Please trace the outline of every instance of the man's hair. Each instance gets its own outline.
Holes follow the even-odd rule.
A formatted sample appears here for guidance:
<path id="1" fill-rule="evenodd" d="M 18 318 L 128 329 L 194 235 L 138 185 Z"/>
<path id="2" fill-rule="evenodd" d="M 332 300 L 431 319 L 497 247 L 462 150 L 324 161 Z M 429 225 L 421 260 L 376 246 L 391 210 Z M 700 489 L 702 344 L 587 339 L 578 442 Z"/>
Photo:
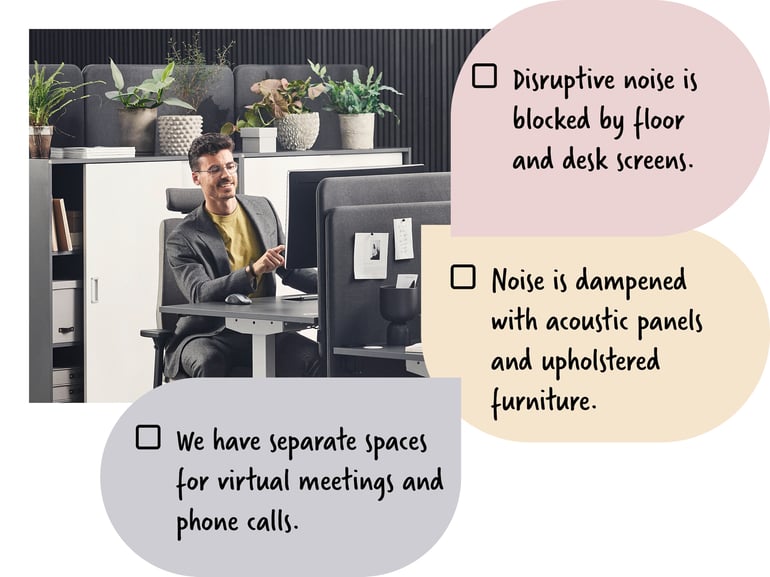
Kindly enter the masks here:
<path id="1" fill-rule="evenodd" d="M 205 155 L 215 155 L 220 151 L 226 149 L 234 152 L 234 143 L 231 137 L 228 135 L 217 133 L 205 133 L 195 139 L 192 143 L 188 152 L 188 162 L 192 170 L 198 170 L 200 166 L 199 159 Z"/>

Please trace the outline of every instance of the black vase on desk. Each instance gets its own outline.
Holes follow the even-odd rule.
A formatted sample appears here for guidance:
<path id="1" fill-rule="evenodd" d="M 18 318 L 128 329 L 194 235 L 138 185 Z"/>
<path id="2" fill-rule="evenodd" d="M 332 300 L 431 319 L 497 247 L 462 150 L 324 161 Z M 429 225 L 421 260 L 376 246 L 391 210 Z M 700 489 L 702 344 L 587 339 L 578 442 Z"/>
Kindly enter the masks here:
<path id="1" fill-rule="evenodd" d="M 388 321 L 386 341 L 388 345 L 411 345 L 408 322 L 419 313 L 419 292 L 417 288 L 397 288 L 392 285 L 380 286 L 380 314 Z"/>

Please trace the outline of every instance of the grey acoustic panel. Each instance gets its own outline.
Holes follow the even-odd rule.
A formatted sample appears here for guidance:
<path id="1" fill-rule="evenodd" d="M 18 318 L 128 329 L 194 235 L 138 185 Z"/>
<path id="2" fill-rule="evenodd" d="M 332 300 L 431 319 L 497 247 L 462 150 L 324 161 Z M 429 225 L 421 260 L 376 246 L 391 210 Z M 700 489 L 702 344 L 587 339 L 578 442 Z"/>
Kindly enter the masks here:
<path id="1" fill-rule="evenodd" d="M 334 207 L 347 205 L 379 204 L 451 200 L 450 184 L 452 175 L 448 172 L 416 172 L 407 174 L 347 176 L 324 179 L 318 186 L 318 212 L 322 215 Z"/>
<path id="2" fill-rule="evenodd" d="M 383 285 L 394 285 L 399 274 L 419 274 L 421 270 L 421 226 L 427 224 L 441 225 L 450 223 L 450 201 L 439 201 L 380 205 L 342 206 L 330 210 L 327 219 L 326 235 L 327 293 L 327 310 L 325 320 L 325 331 L 327 338 L 327 368 L 329 376 L 339 375 L 339 370 L 332 351 L 335 346 L 355 346 L 381 344 L 385 342 L 387 322 L 379 313 L 379 288 Z M 389 232 L 387 279 L 354 279 L 354 235 L 360 232 Z M 394 256 L 393 219 L 411 218 L 415 258 L 395 261 Z M 412 341 L 420 341 L 420 315 L 409 323 Z"/>
<path id="3" fill-rule="evenodd" d="M 319 313 L 321 328 L 319 332 L 319 349 L 322 356 L 330 355 L 326 344 L 329 338 L 325 326 L 327 311 L 328 269 L 326 239 L 327 216 L 332 209 L 342 206 L 425 202 L 450 200 L 450 172 L 445 172 L 402 174 L 383 176 L 355 176 L 330 178 L 322 180 L 317 189 L 318 277 Z"/>

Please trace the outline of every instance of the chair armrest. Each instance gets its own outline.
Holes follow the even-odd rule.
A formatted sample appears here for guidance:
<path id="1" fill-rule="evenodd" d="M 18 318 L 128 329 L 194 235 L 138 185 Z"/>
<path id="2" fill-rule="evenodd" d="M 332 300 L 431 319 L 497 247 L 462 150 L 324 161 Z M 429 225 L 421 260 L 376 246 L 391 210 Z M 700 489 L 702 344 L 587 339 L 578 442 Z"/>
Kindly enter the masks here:
<path id="1" fill-rule="evenodd" d="M 173 333 L 173 331 L 166 329 L 140 329 L 140 336 L 150 338 L 161 343 L 165 344 L 165 343 Z"/>
<path id="2" fill-rule="evenodd" d="M 155 352 L 153 379 L 153 388 L 159 387 L 162 381 L 164 349 L 168 341 L 173 334 L 173 331 L 166 329 L 140 329 L 140 336 L 150 338 L 153 340 Z"/>

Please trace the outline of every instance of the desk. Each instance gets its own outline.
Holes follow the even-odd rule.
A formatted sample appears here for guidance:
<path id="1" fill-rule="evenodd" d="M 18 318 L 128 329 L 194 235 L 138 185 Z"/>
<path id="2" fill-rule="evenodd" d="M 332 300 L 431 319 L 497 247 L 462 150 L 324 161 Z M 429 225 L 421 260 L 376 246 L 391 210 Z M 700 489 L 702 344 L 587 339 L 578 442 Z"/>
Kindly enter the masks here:
<path id="1" fill-rule="evenodd" d="M 318 325 L 318 300 L 291 300 L 280 297 L 263 297 L 254 299 L 250 305 L 233 305 L 222 302 L 208 302 L 161 306 L 159 311 L 178 315 L 211 316 L 224 318 L 226 327 L 237 332 L 252 335 L 252 364 L 254 377 L 275 377 L 275 335 L 282 332 L 297 331 L 312 328 Z"/>
<path id="2" fill-rule="evenodd" d="M 404 346 L 390 345 L 384 345 L 380 347 L 374 348 L 361 346 L 353 347 L 334 347 L 333 352 L 336 355 L 341 355 L 385 359 L 405 360 L 406 370 L 414 374 L 425 377 L 429 376 L 422 352 L 406 352 Z"/>

